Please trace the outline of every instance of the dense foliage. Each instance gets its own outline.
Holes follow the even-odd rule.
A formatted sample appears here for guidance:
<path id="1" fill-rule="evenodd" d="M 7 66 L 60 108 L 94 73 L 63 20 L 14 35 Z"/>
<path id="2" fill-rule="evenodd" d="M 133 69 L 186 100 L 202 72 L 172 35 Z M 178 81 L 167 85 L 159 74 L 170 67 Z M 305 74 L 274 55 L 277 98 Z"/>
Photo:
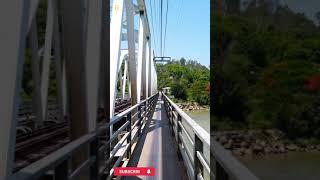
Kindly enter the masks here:
<path id="1" fill-rule="evenodd" d="M 157 64 L 158 86 L 160 90 L 165 87 L 171 87 L 171 92 L 175 98 L 187 101 L 194 101 L 198 103 L 204 105 L 208 105 L 210 100 L 209 95 L 209 82 L 210 70 L 206 67 L 196 62 L 191 60 L 187 61 L 183 58 L 179 60 L 173 60 L 165 64 Z"/>
<path id="2" fill-rule="evenodd" d="M 315 137 L 320 138 L 320 77 L 320 29 L 302 14 L 296 14 L 286 7 L 280 7 L 274 14 L 268 14 L 265 8 L 263 6 L 256 8 L 249 8 L 243 13 L 225 15 L 217 14 L 217 32 L 219 37 L 217 39 L 219 46 L 215 46 L 216 63 L 214 67 L 214 89 L 215 95 L 213 112 L 215 123 L 213 123 L 215 129 L 236 128 L 277 128 L 285 132 L 289 138 L 302 137 Z"/>

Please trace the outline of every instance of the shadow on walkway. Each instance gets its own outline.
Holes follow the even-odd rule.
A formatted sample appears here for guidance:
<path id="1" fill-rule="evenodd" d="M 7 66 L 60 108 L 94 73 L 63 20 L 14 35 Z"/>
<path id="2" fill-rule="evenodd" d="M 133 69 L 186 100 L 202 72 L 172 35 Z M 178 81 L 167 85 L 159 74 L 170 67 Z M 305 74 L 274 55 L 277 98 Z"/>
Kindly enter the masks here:
<path id="1" fill-rule="evenodd" d="M 178 147 L 173 135 L 169 122 L 166 115 L 163 102 L 160 96 L 158 101 L 154 112 L 152 118 L 149 119 L 147 123 L 144 131 L 140 138 L 129 162 L 128 167 L 155 167 L 155 177 L 148 176 L 130 177 L 122 177 L 121 180 L 136 180 L 140 179 L 155 180 L 181 180 L 188 179 L 186 170 L 182 160 L 179 161 L 177 151 Z"/>

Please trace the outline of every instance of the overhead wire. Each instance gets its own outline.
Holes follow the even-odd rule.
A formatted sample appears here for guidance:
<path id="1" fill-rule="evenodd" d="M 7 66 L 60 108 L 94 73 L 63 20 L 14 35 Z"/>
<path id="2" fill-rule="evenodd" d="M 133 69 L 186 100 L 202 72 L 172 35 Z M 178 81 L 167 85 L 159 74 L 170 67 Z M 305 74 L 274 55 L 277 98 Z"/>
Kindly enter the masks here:
<path id="1" fill-rule="evenodd" d="M 154 24 L 155 34 L 153 36 L 155 40 L 156 45 L 157 44 L 159 43 L 158 39 L 159 31 L 158 23 L 156 22 L 160 22 L 157 20 L 159 19 L 158 10 L 159 12 L 158 7 L 156 3 L 156 0 L 153 0 L 154 14 Z M 158 54 L 159 50 L 160 47 L 158 46 L 159 47 L 155 49 L 155 53 Z"/>
<path id="2" fill-rule="evenodd" d="M 177 25 L 179 26 L 181 22 L 181 14 L 183 2 L 183 0 L 180 0 L 178 6 L 178 14 L 177 18 L 178 16 L 177 21 Z"/>
<path id="3" fill-rule="evenodd" d="M 167 24 L 168 10 L 169 10 L 168 7 L 169 0 L 167 0 L 166 13 L 165 29 L 164 38 L 164 44 L 163 55 L 163 57 L 165 53 L 166 41 L 166 36 L 167 28 Z"/>
<path id="4" fill-rule="evenodd" d="M 151 37 L 153 40 L 153 44 L 154 42 L 155 49 L 157 49 L 155 38 L 156 33 L 155 35 L 154 31 L 155 27 L 154 26 L 154 18 L 152 8 L 151 0 L 149 1 L 150 3 L 151 16 L 150 14 L 151 18 L 152 32 L 153 33 Z"/>
<path id="5" fill-rule="evenodd" d="M 163 29 L 163 23 L 162 19 L 163 15 L 163 0 L 160 1 L 161 5 L 160 8 L 161 6 L 161 12 L 160 10 L 161 14 L 161 17 L 160 15 L 161 21 L 161 26 L 160 24 L 161 28 L 161 32 L 160 41 L 161 39 L 160 43 L 161 45 L 160 46 L 160 50 L 161 56 L 163 56 L 162 51 L 163 43 L 162 45 L 163 41 L 162 37 L 163 33 L 162 31 Z"/>

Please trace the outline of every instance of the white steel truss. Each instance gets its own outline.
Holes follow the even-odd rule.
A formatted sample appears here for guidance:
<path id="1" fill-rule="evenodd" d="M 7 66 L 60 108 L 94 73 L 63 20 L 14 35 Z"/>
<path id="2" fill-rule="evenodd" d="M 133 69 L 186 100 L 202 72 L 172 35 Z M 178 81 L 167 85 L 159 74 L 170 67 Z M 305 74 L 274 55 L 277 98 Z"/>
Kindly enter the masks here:
<path id="1" fill-rule="evenodd" d="M 146 99 L 157 92 L 157 85 L 156 70 L 153 61 L 153 57 L 150 36 L 151 36 L 146 12 L 145 2 L 142 0 L 138 0 L 136 5 L 132 0 L 113 0 L 110 30 L 110 98 L 110 118 L 114 117 L 115 105 L 115 100 L 118 93 L 121 99 L 125 99 L 125 89 L 128 84 L 129 98 L 131 98 L 132 105 L 139 103 L 141 98 Z M 127 49 L 121 51 L 123 42 L 127 42 Z M 120 81 L 120 93 L 117 92 L 117 81 Z M 139 22 L 134 22 L 134 16 L 139 15 Z M 138 33 L 134 28 L 135 23 L 139 23 Z M 127 33 L 121 33 L 125 29 Z M 124 65 L 124 71 L 120 68 Z M 136 48 L 136 41 L 138 44 L 138 48 Z"/>
<path id="2" fill-rule="evenodd" d="M 11 0 L 0 2 L 1 22 L 3 26 L 0 30 L 0 40 L 1 53 L 0 70 L 1 74 L 0 79 L 1 86 L 0 91 L 0 140 L 1 144 L 0 151 L 0 179 L 8 179 L 12 174 L 14 163 L 15 142 L 17 129 L 29 129 L 22 127 L 17 127 L 19 104 L 23 101 L 21 97 L 23 69 L 27 59 L 24 53 L 30 51 L 31 74 L 33 83 L 32 92 L 32 106 L 36 119 L 35 127 L 41 127 L 48 119 L 48 97 L 49 91 L 51 65 L 54 64 L 58 107 L 60 112 L 58 121 L 70 121 L 70 136 L 72 141 L 87 133 L 95 131 L 97 127 L 97 113 L 98 105 L 106 106 L 106 90 L 107 86 L 106 81 L 110 79 L 105 67 L 108 58 L 104 52 L 110 49 L 105 43 L 109 38 L 107 27 L 109 23 L 107 13 L 107 4 L 105 0 L 88 1 L 70 0 L 66 1 L 46 0 Z M 44 35 L 39 34 L 39 19 L 36 18 L 40 3 L 45 3 L 44 8 L 46 15 Z M 43 36 L 43 42 L 40 41 L 40 36 Z M 6 18 L 10 17 L 10 21 Z"/>
<path id="3" fill-rule="evenodd" d="M 35 116 L 36 128 L 41 127 L 47 123 L 49 114 L 49 101 L 51 77 L 54 73 L 56 85 L 56 98 L 59 110 L 58 121 L 65 121 L 69 122 L 71 141 L 97 129 L 98 108 L 104 108 L 104 115 L 110 118 L 105 121 L 109 121 L 113 118 L 117 92 L 118 88 L 121 99 L 131 98 L 132 105 L 139 103 L 141 96 L 146 99 L 157 93 L 157 78 L 154 65 L 151 43 L 151 37 L 146 13 L 145 2 L 140 0 L 135 5 L 133 0 L 114 0 L 112 8 L 111 22 L 109 17 L 107 0 L 70 0 L 66 1 L 46 0 L 12 0 L 0 2 L 0 22 L 5 25 L 0 29 L 0 46 L 2 58 L 0 62 L 0 82 L 2 86 L 0 90 L 0 140 L 1 144 L 0 151 L 0 179 L 6 179 L 11 176 L 14 163 L 14 149 L 17 129 L 29 129 L 24 127 L 17 127 L 19 105 L 22 100 L 20 94 L 22 90 L 22 74 L 25 63 L 30 60 L 32 84 L 32 106 Z M 43 34 L 39 33 L 39 20 L 37 16 L 40 4 L 45 2 L 46 18 L 44 24 Z M 134 29 L 134 16 L 139 16 L 139 30 Z M 83 160 L 88 153 L 84 150 L 82 155 L 74 157 L 80 157 L 73 164 Z M 127 48 L 122 48 L 123 42 L 127 42 Z M 30 52 L 30 58 L 26 58 L 25 52 Z M 107 69 L 107 63 L 110 63 L 110 69 Z M 107 91 L 110 82 L 110 93 Z M 106 97 L 110 95 L 110 103 Z M 120 87 L 116 86 L 119 79 Z M 6 18 L 10 17 L 10 21 Z"/>

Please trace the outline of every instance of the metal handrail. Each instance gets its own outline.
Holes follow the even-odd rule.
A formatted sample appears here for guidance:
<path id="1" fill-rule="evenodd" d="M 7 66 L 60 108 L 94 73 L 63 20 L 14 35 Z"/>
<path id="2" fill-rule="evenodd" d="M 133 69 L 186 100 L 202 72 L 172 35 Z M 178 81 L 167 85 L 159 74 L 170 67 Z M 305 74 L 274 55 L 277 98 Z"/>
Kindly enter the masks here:
<path id="1" fill-rule="evenodd" d="M 36 179 L 40 177 L 48 171 L 54 166 L 58 167 L 66 161 L 72 154 L 74 152 L 81 147 L 82 147 L 87 144 L 92 142 L 96 139 L 96 135 L 95 133 L 91 133 L 83 136 L 73 141 L 61 148 L 49 155 L 35 162 L 20 170 L 14 174 L 13 175 L 11 179 L 13 180 L 17 179 L 22 180 Z"/>
<path id="2" fill-rule="evenodd" d="M 104 172 L 108 173 L 107 179 L 111 179 L 113 175 L 113 171 L 111 167 L 117 167 L 126 155 L 129 159 L 132 152 L 132 140 L 131 136 L 133 128 L 139 127 L 137 135 L 139 136 L 144 129 L 140 128 L 147 122 L 141 120 L 145 117 L 141 116 L 143 110 L 147 117 L 152 114 L 156 105 L 158 93 L 117 115 L 116 121 L 118 122 L 118 119 L 127 118 L 127 121 L 111 136 L 109 141 L 100 147 L 97 145 L 100 143 L 99 137 L 111 126 L 117 122 L 107 123 L 95 131 L 84 135 L 43 158 L 14 173 L 10 178 L 10 180 L 26 180 L 37 179 L 44 175 L 49 171 L 53 169 L 54 171 L 55 177 L 63 177 L 63 179 L 77 179 L 77 176 L 90 167 L 89 175 L 90 179 L 99 179 L 104 176 Z M 79 149 L 89 145 L 90 149 L 88 158 L 70 173 L 69 169 L 69 160 L 75 152 L 77 152 Z M 110 155 L 105 160 L 105 157 L 100 157 L 101 152 L 105 151 L 118 134 L 124 129 L 128 129 L 126 133 L 111 150 Z M 135 127 L 132 126 L 131 117 L 131 113 L 136 108 L 138 108 L 139 112 L 137 121 L 143 122 L 136 124 L 135 122 Z M 127 143 L 124 149 L 123 154 L 118 157 L 115 163 L 111 164 L 112 160 L 125 142 Z M 107 162 L 105 167 L 99 167 L 99 161 L 103 162 Z M 146 108 L 140 108 L 143 104 Z"/>
<path id="3" fill-rule="evenodd" d="M 111 172 L 108 178 L 110 180 L 113 175 L 114 171 L 112 169 L 117 166 L 118 166 L 121 161 L 123 158 L 124 154 L 128 153 L 128 158 L 130 158 L 132 150 L 131 149 L 133 137 L 132 139 L 132 130 L 139 125 L 138 134 L 138 136 L 141 129 L 141 127 L 147 122 L 145 122 L 141 120 L 145 117 L 141 116 L 137 121 L 140 123 L 135 122 L 135 124 L 132 124 L 131 117 L 132 119 L 132 113 L 136 108 L 140 109 L 139 113 L 142 114 L 142 112 L 146 113 L 146 118 L 155 107 L 157 98 L 158 97 L 158 93 L 154 95 L 145 100 L 141 101 L 140 103 L 136 105 L 117 115 L 116 116 L 115 121 L 119 121 L 117 120 L 126 117 L 128 121 L 125 124 L 129 122 L 129 125 L 123 125 L 113 134 L 111 139 L 110 142 L 114 140 L 113 136 L 114 137 L 120 133 L 119 129 L 125 129 L 126 126 L 128 128 L 127 132 L 121 139 L 117 144 L 115 147 L 119 144 L 119 146 L 121 146 L 126 142 L 128 143 L 127 144 L 124 149 L 123 153 L 116 161 L 116 162 L 111 170 Z M 118 150 L 110 153 L 110 157 L 114 157 L 116 153 L 117 153 L 119 149 Z M 143 104 L 145 106 L 144 111 L 140 108 Z M 126 139 L 127 141 L 124 140 Z"/>
<path id="4" fill-rule="evenodd" d="M 206 131 L 191 118 L 181 109 L 164 94 L 162 93 L 164 100 L 165 107 L 169 121 L 173 127 L 177 129 L 172 131 L 176 137 L 179 149 L 184 161 L 190 179 L 207 179 L 204 176 L 204 171 L 210 174 L 211 179 L 223 180 L 227 180 L 231 179 L 236 180 L 258 180 L 258 178 L 253 174 L 242 164 L 234 157 L 229 153 L 218 143 L 214 140 L 211 141 L 211 147 L 210 144 L 210 134 Z M 203 152 L 203 146 L 210 146 L 210 156 L 206 159 Z M 191 128 L 193 133 L 194 133 L 193 138 L 188 132 L 182 122 L 183 119 Z M 189 141 L 194 150 L 192 155 L 190 151 L 186 146 L 187 142 L 184 141 Z M 187 135 L 183 137 L 183 133 Z M 206 162 L 210 160 L 214 162 Z"/>
<path id="5" fill-rule="evenodd" d="M 205 144 L 210 145 L 210 134 L 205 130 L 197 123 L 190 117 L 180 108 L 173 102 L 164 94 L 163 94 L 166 99 L 174 109 L 185 121 L 186 122 L 192 127 L 194 133 L 198 134 L 197 135 Z"/>
<path id="6" fill-rule="evenodd" d="M 175 136 L 186 167 L 187 167 L 187 171 L 190 179 L 203 179 L 204 175 L 204 169 L 210 174 L 210 169 L 202 167 L 210 167 L 210 163 L 205 160 L 204 158 L 200 160 L 198 153 L 203 157 L 203 148 L 205 146 L 210 147 L 210 136 L 208 132 L 199 125 L 182 110 L 163 93 L 162 94 L 164 97 L 164 101 L 165 107 L 170 124 L 171 122 L 172 128 L 178 129 L 175 131 L 173 130 Z M 187 138 L 186 139 L 190 143 L 193 148 L 193 153 L 192 155 L 183 137 L 183 133 L 185 133 Z M 193 139 L 186 129 L 182 122 L 182 120 L 190 126 L 193 133 Z M 177 116 L 173 113 L 173 112 L 177 112 Z"/>
<path id="7" fill-rule="evenodd" d="M 251 171 L 241 163 L 229 152 L 224 149 L 217 141 L 213 140 L 212 141 L 212 145 L 210 148 L 211 153 L 212 153 L 216 163 L 216 168 L 215 166 L 216 171 L 215 174 L 217 179 L 226 179 L 245 180 L 259 180 L 259 178 L 254 175 Z M 223 177 L 225 178 L 220 178 Z"/>

